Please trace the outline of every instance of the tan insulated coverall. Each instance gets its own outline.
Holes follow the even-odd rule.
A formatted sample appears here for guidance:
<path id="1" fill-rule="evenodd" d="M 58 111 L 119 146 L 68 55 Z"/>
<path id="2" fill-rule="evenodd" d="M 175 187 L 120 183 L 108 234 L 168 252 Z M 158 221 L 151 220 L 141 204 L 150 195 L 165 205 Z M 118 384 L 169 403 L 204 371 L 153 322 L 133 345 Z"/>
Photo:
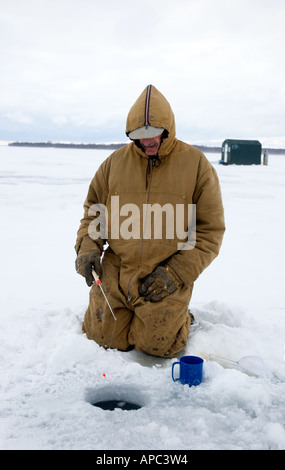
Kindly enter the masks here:
<path id="1" fill-rule="evenodd" d="M 223 208 L 219 183 L 215 170 L 201 151 L 177 139 L 175 135 L 175 124 L 174 115 L 168 102 L 158 90 L 152 86 L 148 110 L 148 119 L 152 126 L 166 129 L 167 133 L 164 137 L 158 153 L 160 163 L 153 166 L 141 147 L 135 141 L 114 152 L 102 163 L 91 182 L 84 206 L 84 215 L 77 233 L 76 252 L 81 254 L 96 250 L 101 253 L 106 242 L 109 244 L 102 258 L 103 274 L 101 279 L 105 292 L 117 318 L 115 322 L 98 286 L 94 283 L 90 292 L 90 302 L 84 318 L 83 331 L 101 346 L 126 350 L 132 345 L 137 349 L 156 356 L 173 357 L 185 347 L 189 333 L 190 323 L 188 309 L 194 281 L 219 253 L 225 228 Z M 162 208 L 166 203 L 174 206 L 183 204 L 186 210 L 189 204 L 196 204 L 196 242 L 194 248 L 189 250 L 177 249 L 181 240 L 175 232 L 173 238 L 167 236 L 166 223 L 163 218 L 162 237 L 146 236 L 143 217 L 144 205 L 150 207 L 158 202 Z M 176 291 L 158 302 L 150 302 L 139 296 L 138 289 L 142 279 L 149 274 L 161 263 L 166 261 L 184 283 Z M 89 208 L 96 203 L 106 206 L 108 210 L 108 233 L 105 239 L 93 237 L 89 229 L 91 223 L 95 218 L 94 214 L 88 215 Z M 131 109 L 127 119 L 126 134 L 144 125 L 146 116 L 146 88 Z M 111 222 L 120 228 L 127 223 L 130 233 L 140 235 L 128 238 L 121 236 L 120 229 L 114 229 Z M 126 204 L 135 205 L 139 212 L 139 218 L 130 217 Z M 185 233 L 188 221 L 185 215 Z"/>

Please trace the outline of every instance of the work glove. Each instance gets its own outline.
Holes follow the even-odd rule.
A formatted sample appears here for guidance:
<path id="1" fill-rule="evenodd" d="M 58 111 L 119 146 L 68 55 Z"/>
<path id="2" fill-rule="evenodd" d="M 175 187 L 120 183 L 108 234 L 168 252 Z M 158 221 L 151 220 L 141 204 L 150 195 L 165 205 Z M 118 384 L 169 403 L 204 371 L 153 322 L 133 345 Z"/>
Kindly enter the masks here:
<path id="1" fill-rule="evenodd" d="M 144 296 L 147 301 L 153 302 L 157 302 L 176 291 L 179 286 L 183 284 L 181 280 L 172 269 L 168 265 L 156 267 L 153 272 L 144 278 L 142 283 L 139 288 L 139 292 L 140 296 Z"/>
<path id="2" fill-rule="evenodd" d="M 103 272 L 101 263 L 100 258 L 101 258 L 100 254 L 96 251 L 92 251 L 88 253 L 79 254 L 75 262 L 76 271 L 80 274 L 85 277 L 86 282 L 89 287 L 93 284 L 94 278 L 92 272 L 93 268 L 99 277 L 101 277 Z"/>

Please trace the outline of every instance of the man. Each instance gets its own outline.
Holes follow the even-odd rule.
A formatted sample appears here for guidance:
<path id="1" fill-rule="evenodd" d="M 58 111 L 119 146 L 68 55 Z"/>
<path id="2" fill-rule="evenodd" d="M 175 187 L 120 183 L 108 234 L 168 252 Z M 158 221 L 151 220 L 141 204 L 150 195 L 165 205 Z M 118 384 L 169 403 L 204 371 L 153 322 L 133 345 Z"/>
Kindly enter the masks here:
<path id="1" fill-rule="evenodd" d="M 188 309 L 194 281 L 219 253 L 225 228 L 220 188 L 216 172 L 201 151 L 176 139 L 174 114 L 167 100 L 154 86 L 148 85 L 132 107 L 127 118 L 126 133 L 132 142 L 116 151 L 105 160 L 96 173 L 90 185 L 84 207 L 84 216 L 78 231 L 75 249 L 77 253 L 76 270 L 86 278 L 87 285 L 91 286 L 89 305 L 84 318 L 83 329 L 88 338 L 107 348 L 115 348 L 126 351 L 134 347 L 154 356 L 173 357 L 186 346 L 191 323 Z M 94 281 L 92 269 L 97 273 L 114 314 L 115 320 L 100 289 Z M 196 229 L 194 234 L 192 221 L 190 214 L 195 214 Z M 103 255 L 103 249 L 106 242 L 108 246 Z"/>

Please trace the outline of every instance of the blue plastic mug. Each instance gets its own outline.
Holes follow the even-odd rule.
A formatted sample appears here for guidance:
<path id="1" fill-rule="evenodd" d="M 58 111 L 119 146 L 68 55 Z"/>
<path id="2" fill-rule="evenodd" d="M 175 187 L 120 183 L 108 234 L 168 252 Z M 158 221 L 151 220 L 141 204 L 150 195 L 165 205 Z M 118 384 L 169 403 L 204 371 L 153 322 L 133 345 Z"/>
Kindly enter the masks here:
<path id="1" fill-rule="evenodd" d="M 202 380 L 203 364 L 204 360 L 202 358 L 195 356 L 182 356 L 179 362 L 174 362 L 172 365 L 172 377 L 173 381 L 180 381 L 183 385 L 187 384 L 190 386 L 196 386 L 200 384 Z M 179 365 L 180 372 L 179 373 L 179 377 L 174 377 L 174 369 L 176 365 Z"/>

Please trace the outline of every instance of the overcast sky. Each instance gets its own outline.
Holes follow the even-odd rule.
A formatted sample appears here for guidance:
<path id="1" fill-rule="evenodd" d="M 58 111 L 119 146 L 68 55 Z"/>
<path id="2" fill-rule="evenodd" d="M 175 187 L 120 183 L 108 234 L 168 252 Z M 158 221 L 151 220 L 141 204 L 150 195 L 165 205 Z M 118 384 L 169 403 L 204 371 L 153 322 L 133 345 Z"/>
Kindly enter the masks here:
<path id="1" fill-rule="evenodd" d="M 227 138 L 259 139 L 263 146 L 285 147 L 285 0 L 279 0 L 25 0 L 0 0 L 0 141 L 7 140 L 97 142 L 126 141 L 125 124 L 128 110 L 148 83 L 155 85 L 169 101 L 175 114 L 177 137 L 194 144 L 219 145 Z"/>

